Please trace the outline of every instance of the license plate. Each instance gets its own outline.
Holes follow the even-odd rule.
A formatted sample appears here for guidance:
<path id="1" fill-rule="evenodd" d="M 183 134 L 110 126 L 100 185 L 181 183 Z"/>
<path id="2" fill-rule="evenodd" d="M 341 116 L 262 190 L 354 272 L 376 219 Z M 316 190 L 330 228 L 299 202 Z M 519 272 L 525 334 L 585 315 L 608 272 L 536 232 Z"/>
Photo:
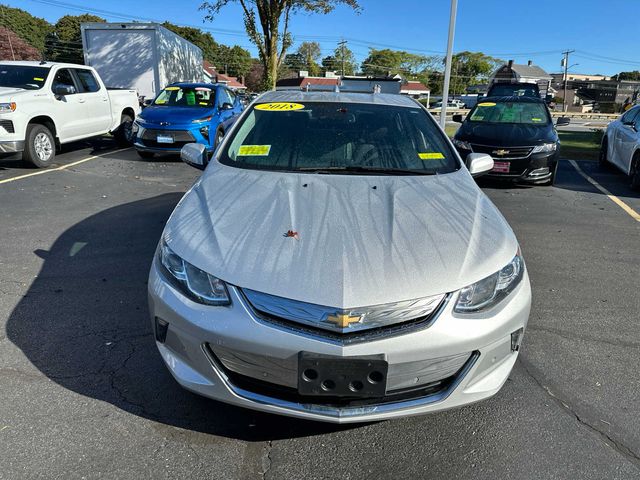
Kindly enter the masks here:
<path id="1" fill-rule="evenodd" d="M 381 356 L 369 357 L 337 357 L 314 354 L 307 352 L 300 352 L 298 360 L 298 391 L 299 395 L 345 397 L 369 397 L 378 398 L 385 396 L 388 368 L 388 363 Z"/>
<path id="2" fill-rule="evenodd" d="M 168 136 L 158 135 L 157 138 L 157 143 L 163 143 L 167 144 L 170 143 L 174 143 L 174 140 L 172 136 Z"/>
<path id="3" fill-rule="evenodd" d="M 510 163 L 508 162 L 504 162 L 494 161 L 494 166 L 492 170 L 493 172 L 504 173 L 508 173 L 510 168 Z"/>

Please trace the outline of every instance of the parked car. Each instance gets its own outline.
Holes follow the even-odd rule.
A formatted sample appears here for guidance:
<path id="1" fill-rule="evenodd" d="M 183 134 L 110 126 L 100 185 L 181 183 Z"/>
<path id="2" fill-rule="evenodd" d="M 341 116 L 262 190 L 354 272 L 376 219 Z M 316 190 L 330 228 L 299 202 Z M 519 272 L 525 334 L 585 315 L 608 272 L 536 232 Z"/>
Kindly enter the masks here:
<path id="1" fill-rule="evenodd" d="M 453 100 L 449 100 L 447 103 L 447 109 L 463 109 L 465 108 L 465 104 L 461 101 L 455 99 Z M 437 109 L 441 109 L 442 107 L 443 102 L 442 101 L 438 101 L 433 105 L 432 109 L 437 110 Z"/>
<path id="2" fill-rule="evenodd" d="M 493 160 L 486 154 L 471 155 L 467 169 L 433 117 L 415 100 L 394 94 L 374 94 L 278 91 L 265 93 L 245 111 L 210 160 L 203 144 L 184 145 L 181 156 L 188 163 L 206 171 L 179 203 L 165 227 L 151 269 L 148 285 L 151 317 L 156 343 L 168 369 L 182 386 L 201 395 L 248 408 L 307 419 L 341 423 L 378 420 L 443 410 L 489 398 L 501 388 L 515 363 L 530 309 L 531 293 L 526 269 L 515 235 L 501 214 L 471 178 L 492 168 Z"/>
<path id="3" fill-rule="evenodd" d="M 182 146 L 195 142 L 204 144 L 211 153 L 220 142 L 224 135 L 243 110 L 243 105 L 234 93 L 223 85 L 203 83 L 180 83 L 170 84 L 156 97 L 152 104 L 144 109 L 134 124 L 135 141 L 134 145 L 139 155 L 144 158 L 151 158 L 157 153 L 179 153 Z"/>
<path id="4" fill-rule="evenodd" d="M 544 101 L 536 97 L 518 96 L 516 97 L 486 97 L 472 109 L 466 119 L 459 115 L 454 115 L 453 121 L 463 123 L 454 136 L 453 142 L 463 159 L 473 153 L 483 153 L 491 155 L 494 160 L 494 166 L 488 176 L 536 184 L 553 185 L 556 178 L 560 148 L 560 143 L 556 127 L 569 124 L 570 118 L 560 117 L 555 125 Z"/>
<path id="5" fill-rule="evenodd" d="M 609 123 L 601 144 L 600 161 L 601 165 L 613 165 L 630 177 L 632 188 L 640 191 L 640 106 L 635 106 L 628 110 L 616 120 Z"/>
<path id="6" fill-rule="evenodd" d="M 0 154 L 21 155 L 23 160 L 37 167 L 46 167 L 53 164 L 57 147 L 66 143 L 109 133 L 114 134 L 119 145 L 130 145 L 132 136 L 132 123 L 139 110 L 138 98 L 135 90 L 107 89 L 99 75 L 93 68 L 80 65 L 29 61 L 1 61 L 0 66 Z"/>

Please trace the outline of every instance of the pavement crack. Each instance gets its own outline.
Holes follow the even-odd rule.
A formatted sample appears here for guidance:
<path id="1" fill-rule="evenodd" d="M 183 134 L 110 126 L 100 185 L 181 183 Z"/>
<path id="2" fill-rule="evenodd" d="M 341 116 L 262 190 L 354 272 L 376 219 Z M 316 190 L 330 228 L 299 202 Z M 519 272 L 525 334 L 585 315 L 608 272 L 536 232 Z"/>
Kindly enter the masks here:
<path id="1" fill-rule="evenodd" d="M 262 458 L 262 467 L 261 478 L 266 480 L 267 475 L 271 468 L 272 464 L 271 452 L 273 445 L 273 441 L 269 439 L 266 443 L 265 451 Z"/>
<path id="2" fill-rule="evenodd" d="M 565 411 L 569 413 L 575 418 L 578 423 L 594 433 L 599 437 L 601 441 L 613 449 L 634 465 L 640 469 L 640 455 L 622 442 L 622 441 L 614 437 L 610 434 L 602 430 L 597 426 L 590 422 L 582 415 L 570 404 L 552 391 L 550 387 L 546 385 L 533 373 L 534 367 L 525 360 L 521 356 L 519 360 L 524 370 L 541 389 L 558 405 Z"/>

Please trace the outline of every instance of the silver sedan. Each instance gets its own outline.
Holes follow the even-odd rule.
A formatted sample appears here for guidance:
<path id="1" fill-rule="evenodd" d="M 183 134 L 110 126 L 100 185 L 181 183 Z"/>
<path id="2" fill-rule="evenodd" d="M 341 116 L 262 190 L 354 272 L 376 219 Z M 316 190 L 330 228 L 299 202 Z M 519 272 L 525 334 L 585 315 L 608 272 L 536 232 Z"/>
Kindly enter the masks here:
<path id="1" fill-rule="evenodd" d="M 476 185 L 473 177 L 493 168 L 491 157 L 472 153 L 464 163 L 429 113 L 415 101 L 398 95 L 342 93 L 269 92 L 248 107 L 210 160 L 201 145 L 186 145 L 183 150 L 183 160 L 206 171 L 177 205 L 165 228 L 150 272 L 149 291 L 150 310 L 157 346 L 170 372 L 183 387 L 205 396 L 242 407 L 301 418 L 340 423 L 369 421 L 436 412 L 489 398 L 500 390 L 516 361 L 530 311 L 531 292 L 526 268 L 514 233 L 500 213 Z"/>

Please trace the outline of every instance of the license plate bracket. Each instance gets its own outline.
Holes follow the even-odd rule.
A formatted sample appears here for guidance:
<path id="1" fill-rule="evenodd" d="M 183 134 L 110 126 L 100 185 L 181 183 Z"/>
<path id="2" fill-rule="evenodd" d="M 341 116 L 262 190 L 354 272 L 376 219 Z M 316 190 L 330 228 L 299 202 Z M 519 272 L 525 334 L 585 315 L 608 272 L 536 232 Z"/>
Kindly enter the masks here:
<path id="1" fill-rule="evenodd" d="M 338 357 L 304 352 L 300 352 L 298 358 L 298 391 L 299 395 L 342 397 L 367 397 L 379 398 L 385 396 L 388 368 L 388 364 L 381 355 L 362 357 Z"/>
<path id="2" fill-rule="evenodd" d="M 510 167 L 510 162 L 508 162 L 494 161 L 494 166 L 492 170 L 492 172 L 505 173 L 509 173 Z"/>
<path id="3" fill-rule="evenodd" d="M 156 139 L 157 141 L 157 143 L 161 143 L 168 144 L 174 143 L 174 140 L 172 136 L 164 135 L 157 135 Z"/>

